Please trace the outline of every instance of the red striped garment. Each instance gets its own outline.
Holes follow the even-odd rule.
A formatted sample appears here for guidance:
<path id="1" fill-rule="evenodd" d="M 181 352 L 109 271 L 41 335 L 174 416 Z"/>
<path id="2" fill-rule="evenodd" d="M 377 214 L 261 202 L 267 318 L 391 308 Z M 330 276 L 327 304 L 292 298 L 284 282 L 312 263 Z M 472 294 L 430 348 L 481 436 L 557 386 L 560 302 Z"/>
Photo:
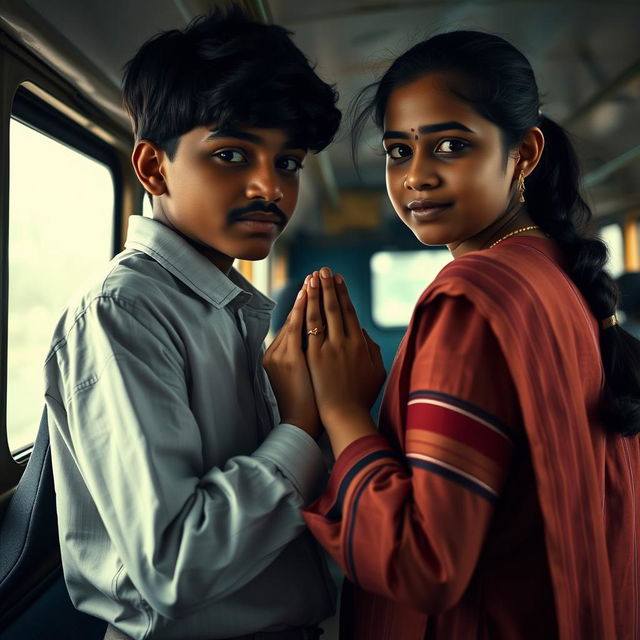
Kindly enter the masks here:
<path id="1" fill-rule="evenodd" d="M 456 397 L 442 392 L 419 390 L 410 393 L 407 404 L 406 434 L 407 460 L 409 466 L 430 470 L 464 486 L 493 503 L 497 500 L 512 453 L 513 437 L 509 430 L 491 415 Z"/>
<path id="2" fill-rule="evenodd" d="M 448 264 L 420 298 L 390 373 L 380 418 L 380 434 L 364 437 L 351 444 L 337 459 L 326 492 L 303 513 L 310 529 L 346 573 L 341 620 L 341 640 L 574 639 L 639 640 L 639 597 L 640 569 L 637 552 L 640 511 L 635 508 L 640 457 L 638 441 L 607 435 L 596 418 L 602 382 L 597 325 L 578 291 L 562 270 L 553 241 L 541 238 L 510 238 L 493 249 L 470 253 Z"/>

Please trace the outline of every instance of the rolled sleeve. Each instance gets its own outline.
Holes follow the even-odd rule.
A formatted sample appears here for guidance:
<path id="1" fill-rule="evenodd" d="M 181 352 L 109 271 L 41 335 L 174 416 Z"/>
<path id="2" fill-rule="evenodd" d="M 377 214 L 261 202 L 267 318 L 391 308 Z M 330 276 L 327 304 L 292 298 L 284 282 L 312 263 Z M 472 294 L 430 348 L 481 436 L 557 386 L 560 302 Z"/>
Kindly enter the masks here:
<path id="1" fill-rule="evenodd" d="M 321 450 L 313 438 L 302 429 L 287 423 L 280 423 L 269 435 L 254 453 L 254 457 L 266 459 L 273 464 L 290 480 L 302 497 L 306 505 L 312 499 L 320 481 L 325 477 L 326 469 Z"/>

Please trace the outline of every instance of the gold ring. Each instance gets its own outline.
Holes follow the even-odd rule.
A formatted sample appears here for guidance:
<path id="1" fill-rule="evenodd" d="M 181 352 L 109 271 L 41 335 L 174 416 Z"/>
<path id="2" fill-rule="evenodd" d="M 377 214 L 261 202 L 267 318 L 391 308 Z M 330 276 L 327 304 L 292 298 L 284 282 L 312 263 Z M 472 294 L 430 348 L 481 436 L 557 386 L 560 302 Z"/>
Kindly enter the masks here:
<path id="1" fill-rule="evenodd" d="M 313 335 L 315 336 L 322 331 L 318 327 L 314 327 L 314 328 L 308 331 L 307 330 L 307 335 Z"/>

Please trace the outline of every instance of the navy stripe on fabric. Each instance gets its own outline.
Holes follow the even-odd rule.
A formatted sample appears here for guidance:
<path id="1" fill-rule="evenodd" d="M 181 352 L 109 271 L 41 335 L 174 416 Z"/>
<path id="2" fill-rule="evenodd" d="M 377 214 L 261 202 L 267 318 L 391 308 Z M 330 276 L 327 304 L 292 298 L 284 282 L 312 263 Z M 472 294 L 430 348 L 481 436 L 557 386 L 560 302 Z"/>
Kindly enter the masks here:
<path id="1" fill-rule="evenodd" d="M 433 472 L 461 485 L 464 486 L 473 492 L 485 498 L 493 504 L 497 502 L 496 496 L 477 484 L 452 470 L 448 469 L 436 464 L 421 460 L 409 459 L 410 466 L 422 468 Z"/>
<path id="2" fill-rule="evenodd" d="M 359 501 L 364 491 L 374 476 L 382 470 L 382 467 L 377 467 L 372 470 L 364 479 L 357 491 L 352 504 L 351 513 L 351 517 L 349 521 L 350 528 L 347 540 L 347 565 L 354 584 L 358 584 L 355 565 L 353 549 L 353 541 L 356 525 L 356 521 L 355 517 Z"/>
<path id="3" fill-rule="evenodd" d="M 467 411 L 475 415 L 489 423 L 512 440 L 515 436 L 514 431 L 501 422 L 498 418 L 474 405 L 459 398 L 445 393 L 433 391 L 419 390 L 409 394 L 408 401 L 419 398 L 425 398 L 437 400 L 450 404 Z"/>
<path id="4" fill-rule="evenodd" d="M 342 514 L 343 500 L 349 485 L 358 472 L 370 463 L 381 458 L 387 457 L 391 457 L 399 461 L 404 460 L 396 453 L 389 450 L 379 450 L 369 454 L 356 463 L 348 472 L 343 479 L 340 485 L 336 499 L 336 501 L 329 511 L 326 513 L 325 517 L 335 520 L 341 519 Z"/>

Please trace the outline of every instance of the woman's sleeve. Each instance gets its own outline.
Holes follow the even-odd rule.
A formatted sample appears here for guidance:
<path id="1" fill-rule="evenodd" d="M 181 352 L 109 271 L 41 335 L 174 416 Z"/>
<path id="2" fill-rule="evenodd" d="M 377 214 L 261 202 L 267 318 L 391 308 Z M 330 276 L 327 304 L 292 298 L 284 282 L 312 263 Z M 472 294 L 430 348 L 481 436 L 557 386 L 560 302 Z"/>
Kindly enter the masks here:
<path id="1" fill-rule="evenodd" d="M 408 345 L 414 345 L 408 396 L 400 399 L 404 406 L 405 452 L 397 452 L 383 435 L 366 436 L 350 444 L 337 459 L 325 493 L 305 510 L 304 517 L 311 531 L 342 568 L 349 579 L 365 589 L 431 614 L 450 607 L 459 600 L 470 580 L 507 474 L 520 418 L 515 391 L 504 359 L 489 325 L 466 298 L 441 296 L 418 311 Z M 392 387 L 386 393 L 398 393 Z"/>

